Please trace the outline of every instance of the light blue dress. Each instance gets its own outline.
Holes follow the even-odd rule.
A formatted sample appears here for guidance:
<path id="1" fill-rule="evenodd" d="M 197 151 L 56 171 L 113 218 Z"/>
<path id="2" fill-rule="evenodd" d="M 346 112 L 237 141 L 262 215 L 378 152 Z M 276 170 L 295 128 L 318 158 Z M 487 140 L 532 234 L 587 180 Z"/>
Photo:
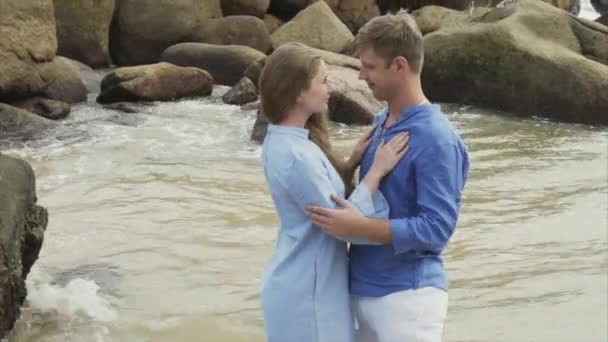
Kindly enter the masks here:
<path id="1" fill-rule="evenodd" d="M 270 125 L 264 143 L 262 156 L 266 180 L 279 217 L 280 226 L 274 252 L 264 272 L 262 280 L 262 305 L 268 342 L 354 342 L 354 324 L 348 288 L 348 259 L 346 242 L 325 234 L 319 227 L 313 225 L 305 210 L 308 205 L 336 207 L 330 197 L 333 193 L 343 199 L 345 187 L 342 180 L 322 151 L 308 137 L 308 130 L 300 128 L 274 125 Z M 388 205 L 381 193 L 376 191 L 372 196 L 363 182 L 354 191 L 349 200 L 364 216 L 388 218 Z"/>

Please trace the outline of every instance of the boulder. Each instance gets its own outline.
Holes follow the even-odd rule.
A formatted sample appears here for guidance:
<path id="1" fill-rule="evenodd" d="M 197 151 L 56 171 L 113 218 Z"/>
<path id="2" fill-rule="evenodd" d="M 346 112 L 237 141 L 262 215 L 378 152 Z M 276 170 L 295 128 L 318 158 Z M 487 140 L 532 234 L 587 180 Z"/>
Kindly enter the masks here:
<path id="1" fill-rule="evenodd" d="M 267 130 L 269 122 L 262 113 L 258 110 L 255 122 L 252 130 L 251 137 L 252 140 L 259 143 L 263 142 L 264 139 L 267 133 Z"/>
<path id="2" fill-rule="evenodd" d="M 223 18 L 206 20 L 193 34 L 192 42 L 198 42 L 219 45 L 239 45 L 248 46 L 257 50 L 263 53 L 268 53 L 272 48 L 272 42 L 267 29 L 264 23 L 261 19 L 251 16 L 230 16 Z"/>
<path id="3" fill-rule="evenodd" d="M 25 1 L 21 0 L 2 0 L 0 11 L 0 101 L 6 102 L 34 96 L 49 85 L 49 81 L 41 75 L 41 67 L 53 60 L 57 46 L 52 0 Z"/>
<path id="4" fill-rule="evenodd" d="M 255 101 L 247 103 L 241 106 L 241 110 L 244 111 L 251 111 L 258 110 L 260 107 L 260 101 L 259 99 Z"/>
<path id="5" fill-rule="evenodd" d="M 0 338 L 4 338 L 7 332 L 13 328 L 15 322 L 19 315 L 20 309 L 27 295 L 26 278 L 34 263 L 38 257 L 44 237 L 44 232 L 48 223 L 48 211 L 37 204 L 35 176 L 31 166 L 23 160 L 13 158 L 0 154 L 0 208 L 0 271 L 0 333 Z M 0 116 L 2 111 L 0 106 Z"/>
<path id="6" fill-rule="evenodd" d="M 318 1 L 300 12 L 297 16 L 276 30 L 271 36 L 274 48 L 288 42 L 298 41 L 312 47 L 334 52 L 341 52 L 354 41 L 354 36 L 324 1 Z"/>
<path id="7" fill-rule="evenodd" d="M 431 30 L 424 36 L 425 62 L 422 75 L 425 92 L 433 101 L 469 104 L 529 116 L 540 116 L 571 122 L 598 124 L 608 124 L 608 29 L 602 25 L 574 17 L 563 11 L 543 2 L 530 0 L 519 0 L 512 9 L 498 8 L 479 16 L 462 21 L 462 14 L 438 7 L 425 7 L 413 15 L 417 19 L 434 17 L 440 19 L 436 29 Z M 433 26 L 421 21 L 420 26 Z"/>
<path id="8" fill-rule="evenodd" d="M 470 8 L 471 4 L 471 0 L 377 0 L 382 13 L 390 12 L 394 13 L 403 8 L 412 11 L 419 9 L 426 6 L 441 6 L 443 7 L 461 11 Z M 497 0 L 477 0 L 475 2 L 476 6 L 482 5 L 492 5 L 498 2 Z"/>
<path id="9" fill-rule="evenodd" d="M 321 56 L 326 64 L 348 68 L 358 71 L 361 65 L 359 59 L 344 55 L 309 47 L 310 49 L 314 50 L 317 54 Z M 248 78 L 257 86 L 259 77 L 263 68 L 265 64 L 266 58 L 258 60 L 257 62 L 251 64 L 244 72 L 244 76 Z"/>
<path id="10" fill-rule="evenodd" d="M 330 65 L 327 67 L 328 73 L 328 80 L 331 91 L 330 99 L 328 105 L 328 114 L 331 121 L 349 124 L 368 125 L 372 123 L 375 114 L 383 108 L 383 103 L 375 99 L 372 92 L 364 81 L 358 79 L 358 71 L 348 68 Z"/>
<path id="11" fill-rule="evenodd" d="M 335 53 L 323 50 L 312 48 L 314 51 L 322 57 L 326 64 L 344 67 L 356 70 L 358 70 L 361 68 L 361 64 L 360 59 L 349 56 L 342 54 Z"/>
<path id="12" fill-rule="evenodd" d="M 284 21 L 270 14 L 265 14 L 263 18 L 263 20 L 269 34 L 271 34 L 284 24 Z"/>
<path id="13" fill-rule="evenodd" d="M 600 14 L 605 16 L 608 15 L 608 0 L 591 0 L 591 4 L 594 9 Z"/>
<path id="14" fill-rule="evenodd" d="M 119 68 L 106 75 L 101 84 L 101 92 L 97 98 L 98 103 L 109 103 L 125 101 L 170 101 L 184 97 L 207 96 L 211 94 L 213 86 L 213 79 L 210 74 L 203 70 L 191 67 L 180 67 L 167 63 L 158 63 L 158 64 Z"/>
<path id="15" fill-rule="evenodd" d="M 80 79 L 84 85 L 88 93 L 99 93 L 100 89 L 100 85 L 102 77 L 103 71 L 97 71 L 85 64 L 77 61 L 62 57 L 58 57 L 68 62 L 76 71 Z"/>
<path id="16" fill-rule="evenodd" d="M 188 42 L 192 40 L 191 34 L 208 19 L 221 17 L 220 0 L 155 0 L 153 5 L 147 0 L 117 0 L 115 14 L 111 30 L 110 49 L 114 63 L 121 65 L 133 65 L 148 64 L 157 62 L 162 52 L 167 48 L 181 42 Z"/>
<path id="17" fill-rule="evenodd" d="M 68 0 L 54 0 L 54 9 L 57 31 L 58 49 L 57 54 L 82 62 L 93 67 L 104 67 L 110 65 L 109 42 L 110 27 L 114 12 L 115 0 L 84 0 L 80 1 Z"/>
<path id="18" fill-rule="evenodd" d="M 266 55 L 250 47 L 233 45 L 232 46 L 214 45 L 202 43 L 181 43 L 169 48 L 162 53 L 161 60 L 180 66 L 193 66 L 207 71 L 213 76 L 215 84 L 230 86 L 235 85 L 243 76 L 244 71 L 253 63 L 266 57 Z"/>
<path id="19" fill-rule="evenodd" d="M 352 32 L 357 32 L 363 25 L 376 16 L 380 15 L 380 10 L 376 0 L 341 0 L 338 6 L 337 13 L 338 16 L 341 20 Z"/>
<path id="20" fill-rule="evenodd" d="M 0 137 L 16 140 L 25 141 L 29 140 L 38 136 L 47 130 L 56 127 L 56 123 L 35 114 L 7 104 L 0 103 Z"/>
<path id="21" fill-rule="evenodd" d="M 256 101 L 258 98 L 258 91 L 256 86 L 248 77 L 243 77 L 240 81 L 225 94 L 222 96 L 223 102 L 227 104 L 238 105 L 244 105 L 244 104 Z"/>
<path id="22" fill-rule="evenodd" d="M 271 0 L 270 7 L 268 12 L 280 18 L 285 21 L 288 21 L 295 16 L 301 11 L 319 0 Z M 320 0 L 325 2 L 333 11 L 337 10 L 340 0 Z"/>
<path id="23" fill-rule="evenodd" d="M 41 93 L 41 96 L 71 104 L 86 101 L 88 92 L 87 88 L 81 79 L 76 66 L 66 58 L 58 56 L 51 63 L 47 63 L 41 66 L 41 76 L 50 83 L 46 87 Z"/>
<path id="24" fill-rule="evenodd" d="M 56 120 L 63 119 L 67 117 L 71 110 L 70 105 L 64 102 L 59 101 L 40 97 L 35 97 L 29 99 L 16 102 L 11 104 L 11 105 L 16 107 L 38 115 L 51 120 Z"/>
<path id="25" fill-rule="evenodd" d="M 245 15 L 254 16 L 262 18 L 269 8 L 270 0 L 221 0 L 221 9 L 224 16 L 241 15 Z"/>
<path id="26" fill-rule="evenodd" d="M 244 71 L 243 76 L 251 80 L 254 85 L 255 85 L 257 90 L 259 78 L 266 61 L 266 57 L 261 59 L 255 62 L 250 64 L 250 66 Z"/>

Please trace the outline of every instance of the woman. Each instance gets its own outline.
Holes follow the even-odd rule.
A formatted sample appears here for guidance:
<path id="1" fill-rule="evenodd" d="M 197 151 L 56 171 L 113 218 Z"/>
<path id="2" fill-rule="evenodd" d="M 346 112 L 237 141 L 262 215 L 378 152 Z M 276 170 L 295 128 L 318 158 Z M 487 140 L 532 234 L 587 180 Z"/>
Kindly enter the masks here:
<path id="1" fill-rule="evenodd" d="M 368 135 L 359 142 L 345 167 L 333 156 L 328 140 L 326 112 L 329 93 L 326 68 L 321 58 L 301 43 L 289 43 L 278 48 L 267 60 L 259 81 L 262 111 L 270 122 L 264 143 L 262 156 L 265 175 L 280 221 L 280 227 L 274 253 L 264 273 L 262 281 L 262 304 L 268 341 L 287 342 L 297 341 L 308 342 L 354 342 L 353 318 L 348 290 L 347 251 L 346 243 L 324 233 L 311 223 L 305 208 L 310 205 L 335 206 L 329 196 L 333 194 L 343 198 L 345 190 L 344 182 L 336 169 L 340 169 L 344 177 L 357 166 L 368 143 Z M 353 192 L 349 199 L 362 214 L 372 217 L 388 215 L 388 208 L 382 195 L 376 190 L 381 179 L 406 152 L 407 136 L 400 135 L 378 149 L 373 166 L 363 181 Z"/>

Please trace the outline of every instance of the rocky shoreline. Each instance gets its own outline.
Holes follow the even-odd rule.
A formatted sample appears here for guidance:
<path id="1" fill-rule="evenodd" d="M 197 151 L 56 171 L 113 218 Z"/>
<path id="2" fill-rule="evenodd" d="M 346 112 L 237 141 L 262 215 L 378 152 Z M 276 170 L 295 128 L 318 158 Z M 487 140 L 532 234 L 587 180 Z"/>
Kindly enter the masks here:
<path id="1" fill-rule="evenodd" d="M 213 85 L 236 86 L 225 99 L 227 103 L 243 105 L 257 100 L 256 77 L 266 56 L 284 42 L 300 41 L 318 50 L 333 69 L 332 77 L 334 86 L 330 118 L 348 124 L 369 124 L 375 112 L 382 106 L 356 77 L 359 64 L 353 53 L 354 34 L 365 22 L 382 13 L 402 7 L 410 9 L 423 31 L 427 59 L 423 77 L 425 89 L 433 101 L 474 105 L 527 117 L 537 116 L 569 122 L 606 125 L 608 120 L 608 28 L 598 22 L 605 21 L 608 6 L 604 0 L 593 0 L 592 5 L 604 16 L 593 22 L 574 16 L 580 9 L 580 1 L 548 0 L 474 1 L 477 7 L 471 8 L 471 1 L 413 0 L 291 0 L 287 1 L 203 0 L 160 1 L 151 6 L 146 0 L 106 0 L 83 4 L 65 0 L 36 0 L 24 5 L 19 0 L 7 0 L 0 15 L 0 25 L 8 34 L 0 38 L 0 54 L 7 62 L 0 66 L 0 121 L 15 122 L 15 107 L 52 120 L 62 119 L 69 115 L 71 104 L 86 100 L 88 92 L 96 92 L 100 103 L 132 101 L 170 101 L 181 97 L 208 96 Z M 24 125 L 1 125 L 0 136 L 19 136 L 21 127 L 44 126 L 27 123 L 27 116 L 19 115 Z M 90 67 L 114 69 L 101 81 Z M 31 130 L 25 129 L 24 139 L 31 137 Z"/>
<path id="2" fill-rule="evenodd" d="M 225 85 L 233 88 L 222 97 L 226 103 L 258 109 L 257 79 L 266 57 L 278 46 L 290 41 L 300 41 L 317 50 L 327 62 L 332 93 L 328 112 L 333 121 L 354 125 L 368 125 L 383 104 L 374 99 L 366 84 L 358 79 L 359 62 L 354 53 L 353 42 L 357 30 L 373 17 L 402 7 L 409 8 L 424 34 L 426 56 L 423 80 L 426 93 L 436 102 L 465 104 L 504 111 L 524 117 L 538 116 L 566 122 L 600 125 L 608 124 L 608 0 L 590 0 L 600 16 L 595 22 L 575 16 L 581 8 L 578 0 L 476 0 L 474 9 L 469 0 L 157 0 L 153 5 L 147 0 L 101 0 L 93 2 L 77 2 L 69 0 L 3 0 L 0 15 L 0 60 L 0 139 L 32 140 L 45 131 L 61 125 L 61 120 L 69 115 L 72 104 L 86 101 L 89 94 L 97 94 L 97 102 L 128 113 L 128 102 L 170 101 L 185 97 L 209 96 L 214 85 Z M 0 275 L 0 337 L 13 326 L 25 294 L 24 280 L 39 252 L 47 219 L 46 210 L 36 204 L 34 175 L 27 163 L 0 155 L 0 224 L 3 271 Z M 259 112 L 251 137 L 259 142 L 265 135 L 265 119 Z M 93 68 L 109 68 L 103 79 Z"/>

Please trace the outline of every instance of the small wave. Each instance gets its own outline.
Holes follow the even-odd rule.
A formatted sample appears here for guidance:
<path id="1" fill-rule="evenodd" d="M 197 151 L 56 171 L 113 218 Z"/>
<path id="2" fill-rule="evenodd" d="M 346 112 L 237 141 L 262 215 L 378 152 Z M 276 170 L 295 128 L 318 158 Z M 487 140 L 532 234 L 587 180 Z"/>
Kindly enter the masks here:
<path id="1" fill-rule="evenodd" d="M 70 280 L 65 286 L 56 285 L 41 279 L 33 274 L 34 279 L 28 279 L 28 294 L 27 301 L 32 312 L 43 314 L 55 313 L 62 316 L 71 317 L 83 315 L 88 318 L 104 322 L 116 321 L 117 317 L 117 313 L 111 306 L 108 300 L 102 297 L 98 292 L 100 288 L 94 281 L 78 278 Z"/>

